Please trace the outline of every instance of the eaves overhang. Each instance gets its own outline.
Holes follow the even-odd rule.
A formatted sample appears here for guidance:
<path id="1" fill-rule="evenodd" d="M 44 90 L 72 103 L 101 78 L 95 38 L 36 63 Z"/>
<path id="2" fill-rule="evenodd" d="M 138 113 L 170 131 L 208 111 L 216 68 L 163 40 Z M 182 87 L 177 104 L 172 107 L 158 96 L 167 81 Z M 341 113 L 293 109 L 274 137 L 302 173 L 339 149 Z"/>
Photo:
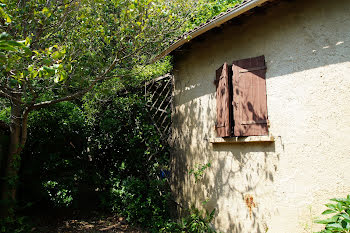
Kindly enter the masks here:
<path id="1" fill-rule="evenodd" d="M 196 37 L 201 35 L 206 32 L 214 28 L 219 26 L 228 21 L 266 2 L 270 0 L 246 0 L 237 5 L 226 12 L 222 13 L 206 23 L 203 24 L 191 31 L 185 34 L 166 49 L 158 55 L 157 55 L 153 61 L 156 61 L 168 55 L 173 51 L 183 45 L 187 43 Z"/>

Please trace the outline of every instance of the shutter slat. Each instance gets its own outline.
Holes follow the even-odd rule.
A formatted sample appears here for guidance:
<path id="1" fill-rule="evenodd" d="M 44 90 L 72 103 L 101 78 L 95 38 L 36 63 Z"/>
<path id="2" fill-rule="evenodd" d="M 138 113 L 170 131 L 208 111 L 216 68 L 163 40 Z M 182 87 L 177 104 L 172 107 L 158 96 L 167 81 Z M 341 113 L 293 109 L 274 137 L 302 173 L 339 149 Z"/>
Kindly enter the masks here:
<path id="1" fill-rule="evenodd" d="M 266 69 L 264 56 L 257 57 L 235 61 L 234 60 L 232 69 L 233 73 L 233 100 L 234 108 L 233 106 L 234 128 L 234 136 L 255 136 L 268 135 L 267 118 L 266 86 L 265 76 Z"/>
<path id="2" fill-rule="evenodd" d="M 230 73 L 229 67 L 226 62 L 225 64 L 216 71 L 216 92 L 217 114 L 217 118 L 216 129 L 218 137 L 227 137 L 231 136 L 231 123 L 230 116 L 231 108 L 230 85 L 229 75 Z"/>

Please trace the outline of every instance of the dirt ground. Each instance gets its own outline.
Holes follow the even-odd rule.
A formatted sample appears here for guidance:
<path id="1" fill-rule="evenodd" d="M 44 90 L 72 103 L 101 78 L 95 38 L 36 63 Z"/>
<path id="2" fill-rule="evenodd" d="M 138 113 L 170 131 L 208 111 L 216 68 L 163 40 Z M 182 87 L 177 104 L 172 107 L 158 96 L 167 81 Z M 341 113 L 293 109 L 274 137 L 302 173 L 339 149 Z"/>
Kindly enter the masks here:
<path id="1" fill-rule="evenodd" d="M 145 232 L 137 228 L 131 226 L 126 222 L 124 218 L 113 215 L 96 217 L 86 216 L 63 218 L 54 220 L 49 217 L 47 218 L 40 219 L 36 227 L 33 227 L 31 231 L 41 233 L 102 233 L 100 232 L 109 233 L 115 232 L 136 233 L 141 233 Z"/>

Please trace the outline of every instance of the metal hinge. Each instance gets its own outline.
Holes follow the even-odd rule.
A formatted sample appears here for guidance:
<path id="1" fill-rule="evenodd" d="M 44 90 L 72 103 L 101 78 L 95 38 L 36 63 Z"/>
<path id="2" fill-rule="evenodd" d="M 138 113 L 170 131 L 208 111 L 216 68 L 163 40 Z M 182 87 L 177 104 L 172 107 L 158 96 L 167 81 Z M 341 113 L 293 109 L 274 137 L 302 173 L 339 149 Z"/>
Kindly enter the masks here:
<path id="1" fill-rule="evenodd" d="M 266 69 L 266 66 L 262 66 L 260 67 L 256 67 L 244 69 L 239 70 L 239 73 L 251 72 L 252 71 L 261 70 Z"/>
<path id="2" fill-rule="evenodd" d="M 215 128 L 221 128 L 225 127 L 225 123 L 222 125 L 218 126 L 218 124 L 219 123 L 215 122 Z"/>
<path id="3" fill-rule="evenodd" d="M 257 124 L 265 124 L 268 122 L 265 120 L 260 120 L 256 121 L 242 121 L 241 123 L 242 125 Z"/>

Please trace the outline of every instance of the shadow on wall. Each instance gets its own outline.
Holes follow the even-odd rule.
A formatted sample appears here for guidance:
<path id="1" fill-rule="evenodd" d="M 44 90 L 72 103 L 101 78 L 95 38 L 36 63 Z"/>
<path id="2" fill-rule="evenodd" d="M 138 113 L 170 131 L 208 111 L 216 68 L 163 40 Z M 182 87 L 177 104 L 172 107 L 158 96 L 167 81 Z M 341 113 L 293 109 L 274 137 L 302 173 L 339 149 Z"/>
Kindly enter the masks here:
<path id="1" fill-rule="evenodd" d="M 327 43 L 323 44 L 318 47 L 302 53 L 286 57 L 282 61 L 281 59 L 277 60 L 266 57 L 267 67 L 267 74 L 266 79 L 276 78 L 277 77 L 303 71 L 326 66 L 350 61 L 350 57 L 342 56 L 337 56 L 336 52 L 340 50 L 348 50 L 350 53 L 350 41 L 336 40 L 331 43 L 333 44 Z M 209 94 L 213 94 L 213 84 L 211 80 L 214 80 L 214 76 L 215 68 L 209 70 L 207 64 L 197 64 L 199 65 L 203 65 L 204 73 L 209 74 L 210 78 L 204 76 L 203 80 L 210 80 L 207 83 L 198 83 L 188 82 L 188 86 L 177 95 L 181 95 L 181 102 L 184 103 L 191 101 L 193 99 Z M 251 55 L 251 57 L 261 55 L 261 53 Z M 225 62 L 224 60 L 216 66 L 218 66 L 217 68 Z M 243 59 L 248 57 L 240 57 L 237 59 Z M 318 57 L 322 57 L 322 60 L 319 60 Z M 288 66 L 284 65 L 288 63 Z M 208 88 L 210 85 L 212 88 Z"/>
<path id="2" fill-rule="evenodd" d="M 264 144 L 256 143 L 249 143 L 249 145 L 223 145 L 219 144 L 213 146 L 213 151 L 227 154 L 218 158 L 218 166 L 215 167 L 213 176 L 215 180 L 211 181 L 214 185 L 208 187 L 207 191 L 211 194 L 212 202 L 217 205 L 211 206 L 218 209 L 218 213 L 222 216 L 217 221 L 218 226 L 223 224 L 221 218 L 229 224 L 230 232 L 265 232 L 266 225 L 263 223 L 265 213 L 258 203 L 260 198 L 260 191 L 263 187 L 272 185 L 274 181 L 274 176 L 277 170 L 279 158 L 279 154 L 275 154 L 275 143 Z M 220 213 L 220 206 L 216 204 L 222 200 L 227 200 L 231 203 L 229 212 Z M 244 219 L 237 213 L 242 213 L 242 209 L 245 214 Z M 204 183 L 210 182 L 205 176 Z"/>
<path id="3" fill-rule="evenodd" d="M 346 0 L 342 0 L 337 4 L 330 4 L 325 0 L 313 0 L 307 1 L 298 0 L 294 1 L 281 1 L 280 5 L 271 8 L 266 11 L 259 12 L 241 20 L 214 29 L 204 34 L 197 40 L 195 39 L 174 56 L 174 63 L 189 71 L 201 70 L 201 80 L 191 79 L 184 88 L 180 90 L 181 103 L 185 103 L 201 96 L 213 93 L 214 89 L 211 80 L 215 80 L 215 72 L 225 61 L 230 65 L 233 61 L 261 55 L 265 55 L 267 68 L 267 79 L 276 78 L 281 76 L 336 64 L 349 62 L 350 44 L 350 31 L 343 29 L 350 27 L 350 22 L 348 14 L 350 10 L 350 4 Z"/>
<path id="4" fill-rule="evenodd" d="M 266 226 L 263 221 L 265 213 L 264 208 L 259 206 L 259 196 L 263 192 L 267 192 L 266 187 L 271 186 L 274 181 L 274 176 L 278 168 L 279 156 L 275 149 L 277 143 L 221 144 L 213 144 L 209 143 L 208 138 L 212 136 L 209 129 L 214 126 L 214 122 L 209 122 L 203 119 L 203 114 L 213 115 L 210 102 L 214 100 L 212 96 L 205 101 L 201 99 L 192 100 L 180 111 L 173 113 L 173 124 L 177 127 L 173 129 L 174 140 L 172 158 L 172 169 L 173 174 L 172 187 L 178 202 L 184 207 L 178 211 L 183 214 L 192 204 L 198 208 L 204 207 L 209 211 L 216 208 L 216 216 L 221 216 L 216 219 L 215 225 L 220 226 L 225 226 L 232 232 L 265 232 Z M 194 179 L 188 171 L 198 165 L 203 165 L 209 162 L 213 165 L 205 171 L 203 178 L 196 183 Z M 251 105 L 246 107 L 252 112 L 253 116 L 257 115 Z M 246 219 L 242 222 L 242 208 Z"/>
<path id="5" fill-rule="evenodd" d="M 326 0 L 314 0 L 306 1 L 297 0 L 285 2 L 279 6 L 269 9 L 268 13 L 249 16 L 249 20 L 241 26 L 227 25 L 206 34 L 202 40 L 193 42 L 187 48 L 183 48 L 182 53 L 175 56 L 175 110 L 173 114 L 173 141 L 172 168 L 173 190 L 178 201 L 185 207 L 192 204 L 198 207 L 202 206 L 202 201 L 210 199 L 205 206 L 209 211 L 216 207 L 216 225 L 234 232 L 266 232 L 266 226 L 264 222 L 265 214 L 272 211 L 274 206 L 264 206 L 262 198 L 271 198 L 276 175 L 279 168 L 280 157 L 284 152 L 284 146 L 281 138 L 270 144 L 260 143 L 215 145 L 209 143 L 208 138 L 213 137 L 216 115 L 215 102 L 215 86 L 212 82 L 215 78 L 215 71 L 225 62 L 252 57 L 264 54 L 266 60 L 267 72 L 266 77 L 267 83 L 273 79 L 282 79 L 287 75 L 350 61 L 349 55 L 350 49 L 349 32 L 343 29 L 350 25 L 347 13 L 350 9 L 350 5 L 347 1 L 341 0 L 342 4 L 329 5 Z M 204 164 L 211 162 L 212 166 L 206 170 L 203 178 L 198 183 L 187 173 L 198 164 Z M 247 105 L 246 107 L 256 120 L 264 120 L 252 107 Z M 328 78 L 327 74 L 319 77 L 320 84 Z M 275 204 L 270 199 L 270 205 Z M 294 76 L 287 77 L 292 80 Z M 282 94 L 286 90 L 280 90 Z"/>

